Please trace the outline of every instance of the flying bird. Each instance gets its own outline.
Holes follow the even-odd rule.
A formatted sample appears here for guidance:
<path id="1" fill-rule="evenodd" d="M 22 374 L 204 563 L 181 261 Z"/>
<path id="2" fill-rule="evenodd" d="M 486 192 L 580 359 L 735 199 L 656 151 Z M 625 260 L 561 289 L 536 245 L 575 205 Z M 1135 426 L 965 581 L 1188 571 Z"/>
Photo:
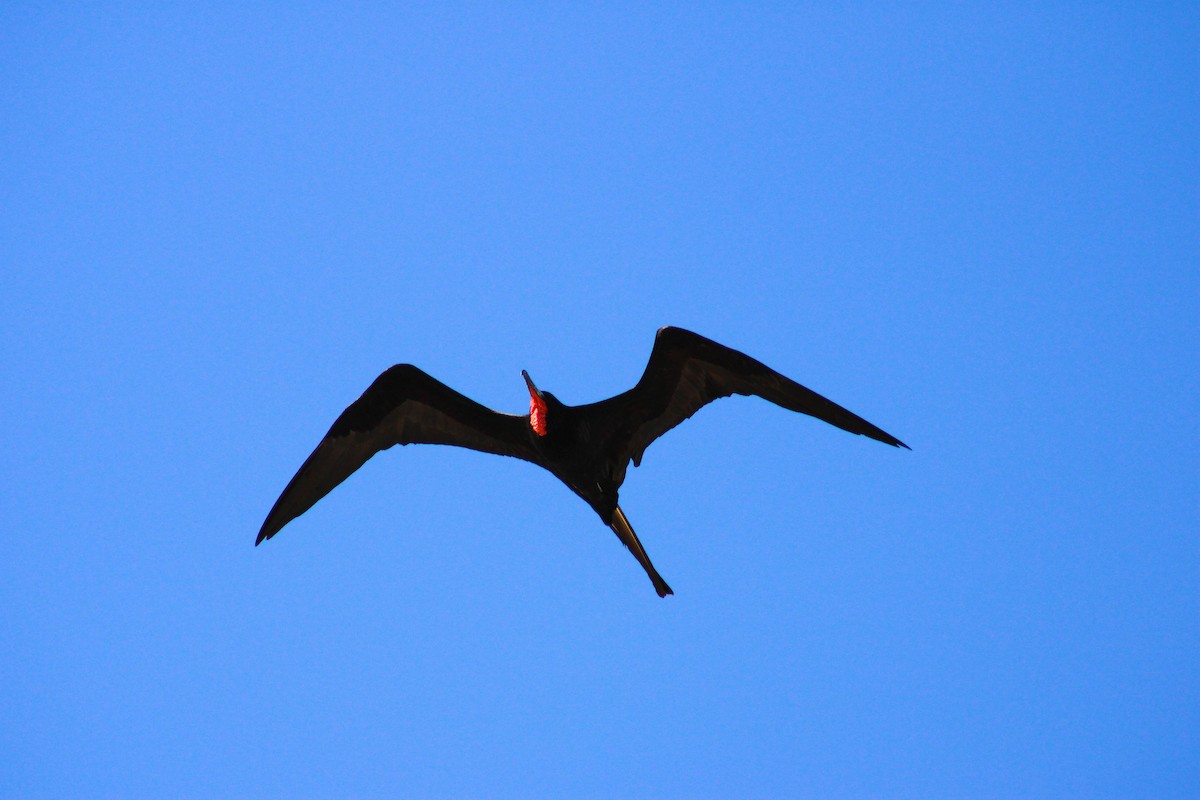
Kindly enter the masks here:
<path id="1" fill-rule="evenodd" d="M 713 400 L 734 395 L 756 395 L 792 411 L 808 414 L 845 430 L 908 450 L 903 442 L 851 412 L 742 353 L 679 327 L 660 328 L 644 373 L 634 387 L 607 400 L 570 407 L 536 386 L 526 371 L 521 371 L 531 399 L 529 415 L 504 414 L 490 409 L 449 388 L 410 363 L 388 368 L 342 413 L 278 498 L 258 533 L 256 545 L 270 538 L 335 488 L 375 454 L 398 444 L 445 444 L 522 459 L 547 469 L 586 502 L 643 566 L 660 598 L 674 593 L 658 573 L 617 501 L 629 462 L 638 466 L 648 445 Z"/>

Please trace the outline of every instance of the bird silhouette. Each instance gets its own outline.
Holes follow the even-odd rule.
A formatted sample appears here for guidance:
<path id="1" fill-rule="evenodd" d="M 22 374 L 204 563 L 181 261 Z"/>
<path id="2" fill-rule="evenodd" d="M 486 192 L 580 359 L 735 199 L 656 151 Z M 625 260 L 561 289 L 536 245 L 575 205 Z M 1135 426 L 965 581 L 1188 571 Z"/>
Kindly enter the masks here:
<path id="1" fill-rule="evenodd" d="M 529 415 L 498 413 L 451 389 L 410 363 L 387 368 L 338 418 L 283 491 L 259 531 L 256 544 L 272 537 L 291 521 L 305 512 L 377 453 L 398 444 L 444 444 L 522 459 L 547 469 L 584 500 L 614 532 L 643 567 L 661 598 L 674 593 L 653 565 L 617 500 L 630 461 L 637 467 L 649 444 L 714 400 L 733 395 L 755 395 L 790 410 L 810 415 L 847 431 L 907 450 L 905 443 L 853 413 L 744 354 L 680 327 L 663 327 L 657 333 L 646 369 L 634 388 L 603 401 L 579 406 L 566 405 L 549 392 L 538 389 L 526 371 L 521 372 L 531 399 Z"/>

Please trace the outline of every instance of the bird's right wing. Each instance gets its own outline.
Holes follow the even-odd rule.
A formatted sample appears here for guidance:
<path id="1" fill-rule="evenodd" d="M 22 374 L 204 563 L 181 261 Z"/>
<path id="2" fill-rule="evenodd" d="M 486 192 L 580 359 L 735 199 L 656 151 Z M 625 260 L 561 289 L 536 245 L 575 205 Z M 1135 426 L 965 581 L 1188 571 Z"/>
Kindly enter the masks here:
<path id="1" fill-rule="evenodd" d="M 691 416 L 709 402 L 736 394 L 759 396 L 785 408 L 815 417 L 852 433 L 864 435 L 890 445 L 907 448 L 904 443 L 850 411 L 775 371 L 743 353 L 681 328 L 665 327 L 658 331 L 648 364 L 638 384 L 628 391 L 607 400 L 584 407 L 598 438 L 606 441 L 623 477 L 625 464 L 631 459 L 637 467 L 646 448 L 656 439 Z"/>
<path id="2" fill-rule="evenodd" d="M 537 463 L 537 454 L 526 433 L 527 417 L 498 413 L 454 391 L 416 367 L 408 364 L 393 366 L 379 376 L 363 394 L 342 413 L 281 494 L 261 528 L 255 544 L 270 538 L 293 519 L 305 512 L 378 452 L 398 444 L 420 443 L 454 445 L 488 453 L 515 457 Z"/>

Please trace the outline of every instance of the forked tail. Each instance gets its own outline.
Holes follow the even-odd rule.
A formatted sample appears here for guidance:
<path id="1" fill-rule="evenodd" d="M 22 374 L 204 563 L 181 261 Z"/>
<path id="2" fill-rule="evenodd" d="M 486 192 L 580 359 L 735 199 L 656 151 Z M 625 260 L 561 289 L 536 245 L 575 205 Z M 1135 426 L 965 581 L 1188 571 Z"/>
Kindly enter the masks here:
<path id="1" fill-rule="evenodd" d="M 653 565 L 623 512 L 618 506 L 613 514 L 611 527 L 621 541 L 640 563 L 652 581 L 659 597 L 663 597 L 674 594 L 672 590 L 659 574 Z"/>

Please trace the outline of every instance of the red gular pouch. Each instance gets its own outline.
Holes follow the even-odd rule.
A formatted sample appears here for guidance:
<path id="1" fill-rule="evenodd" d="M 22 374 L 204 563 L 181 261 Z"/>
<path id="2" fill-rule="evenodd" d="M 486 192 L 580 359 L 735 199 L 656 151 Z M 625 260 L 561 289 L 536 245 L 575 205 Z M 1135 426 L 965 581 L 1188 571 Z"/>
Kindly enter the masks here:
<path id="1" fill-rule="evenodd" d="M 531 394 L 530 409 L 530 424 L 535 433 L 539 436 L 547 436 L 546 419 L 546 415 L 547 407 L 545 401 L 535 395 Z"/>
<path id="2" fill-rule="evenodd" d="M 547 404 L 526 371 L 522 370 L 522 375 L 526 383 L 530 396 L 530 426 L 539 437 L 543 437 L 548 434 L 546 421 L 547 413 Z"/>

